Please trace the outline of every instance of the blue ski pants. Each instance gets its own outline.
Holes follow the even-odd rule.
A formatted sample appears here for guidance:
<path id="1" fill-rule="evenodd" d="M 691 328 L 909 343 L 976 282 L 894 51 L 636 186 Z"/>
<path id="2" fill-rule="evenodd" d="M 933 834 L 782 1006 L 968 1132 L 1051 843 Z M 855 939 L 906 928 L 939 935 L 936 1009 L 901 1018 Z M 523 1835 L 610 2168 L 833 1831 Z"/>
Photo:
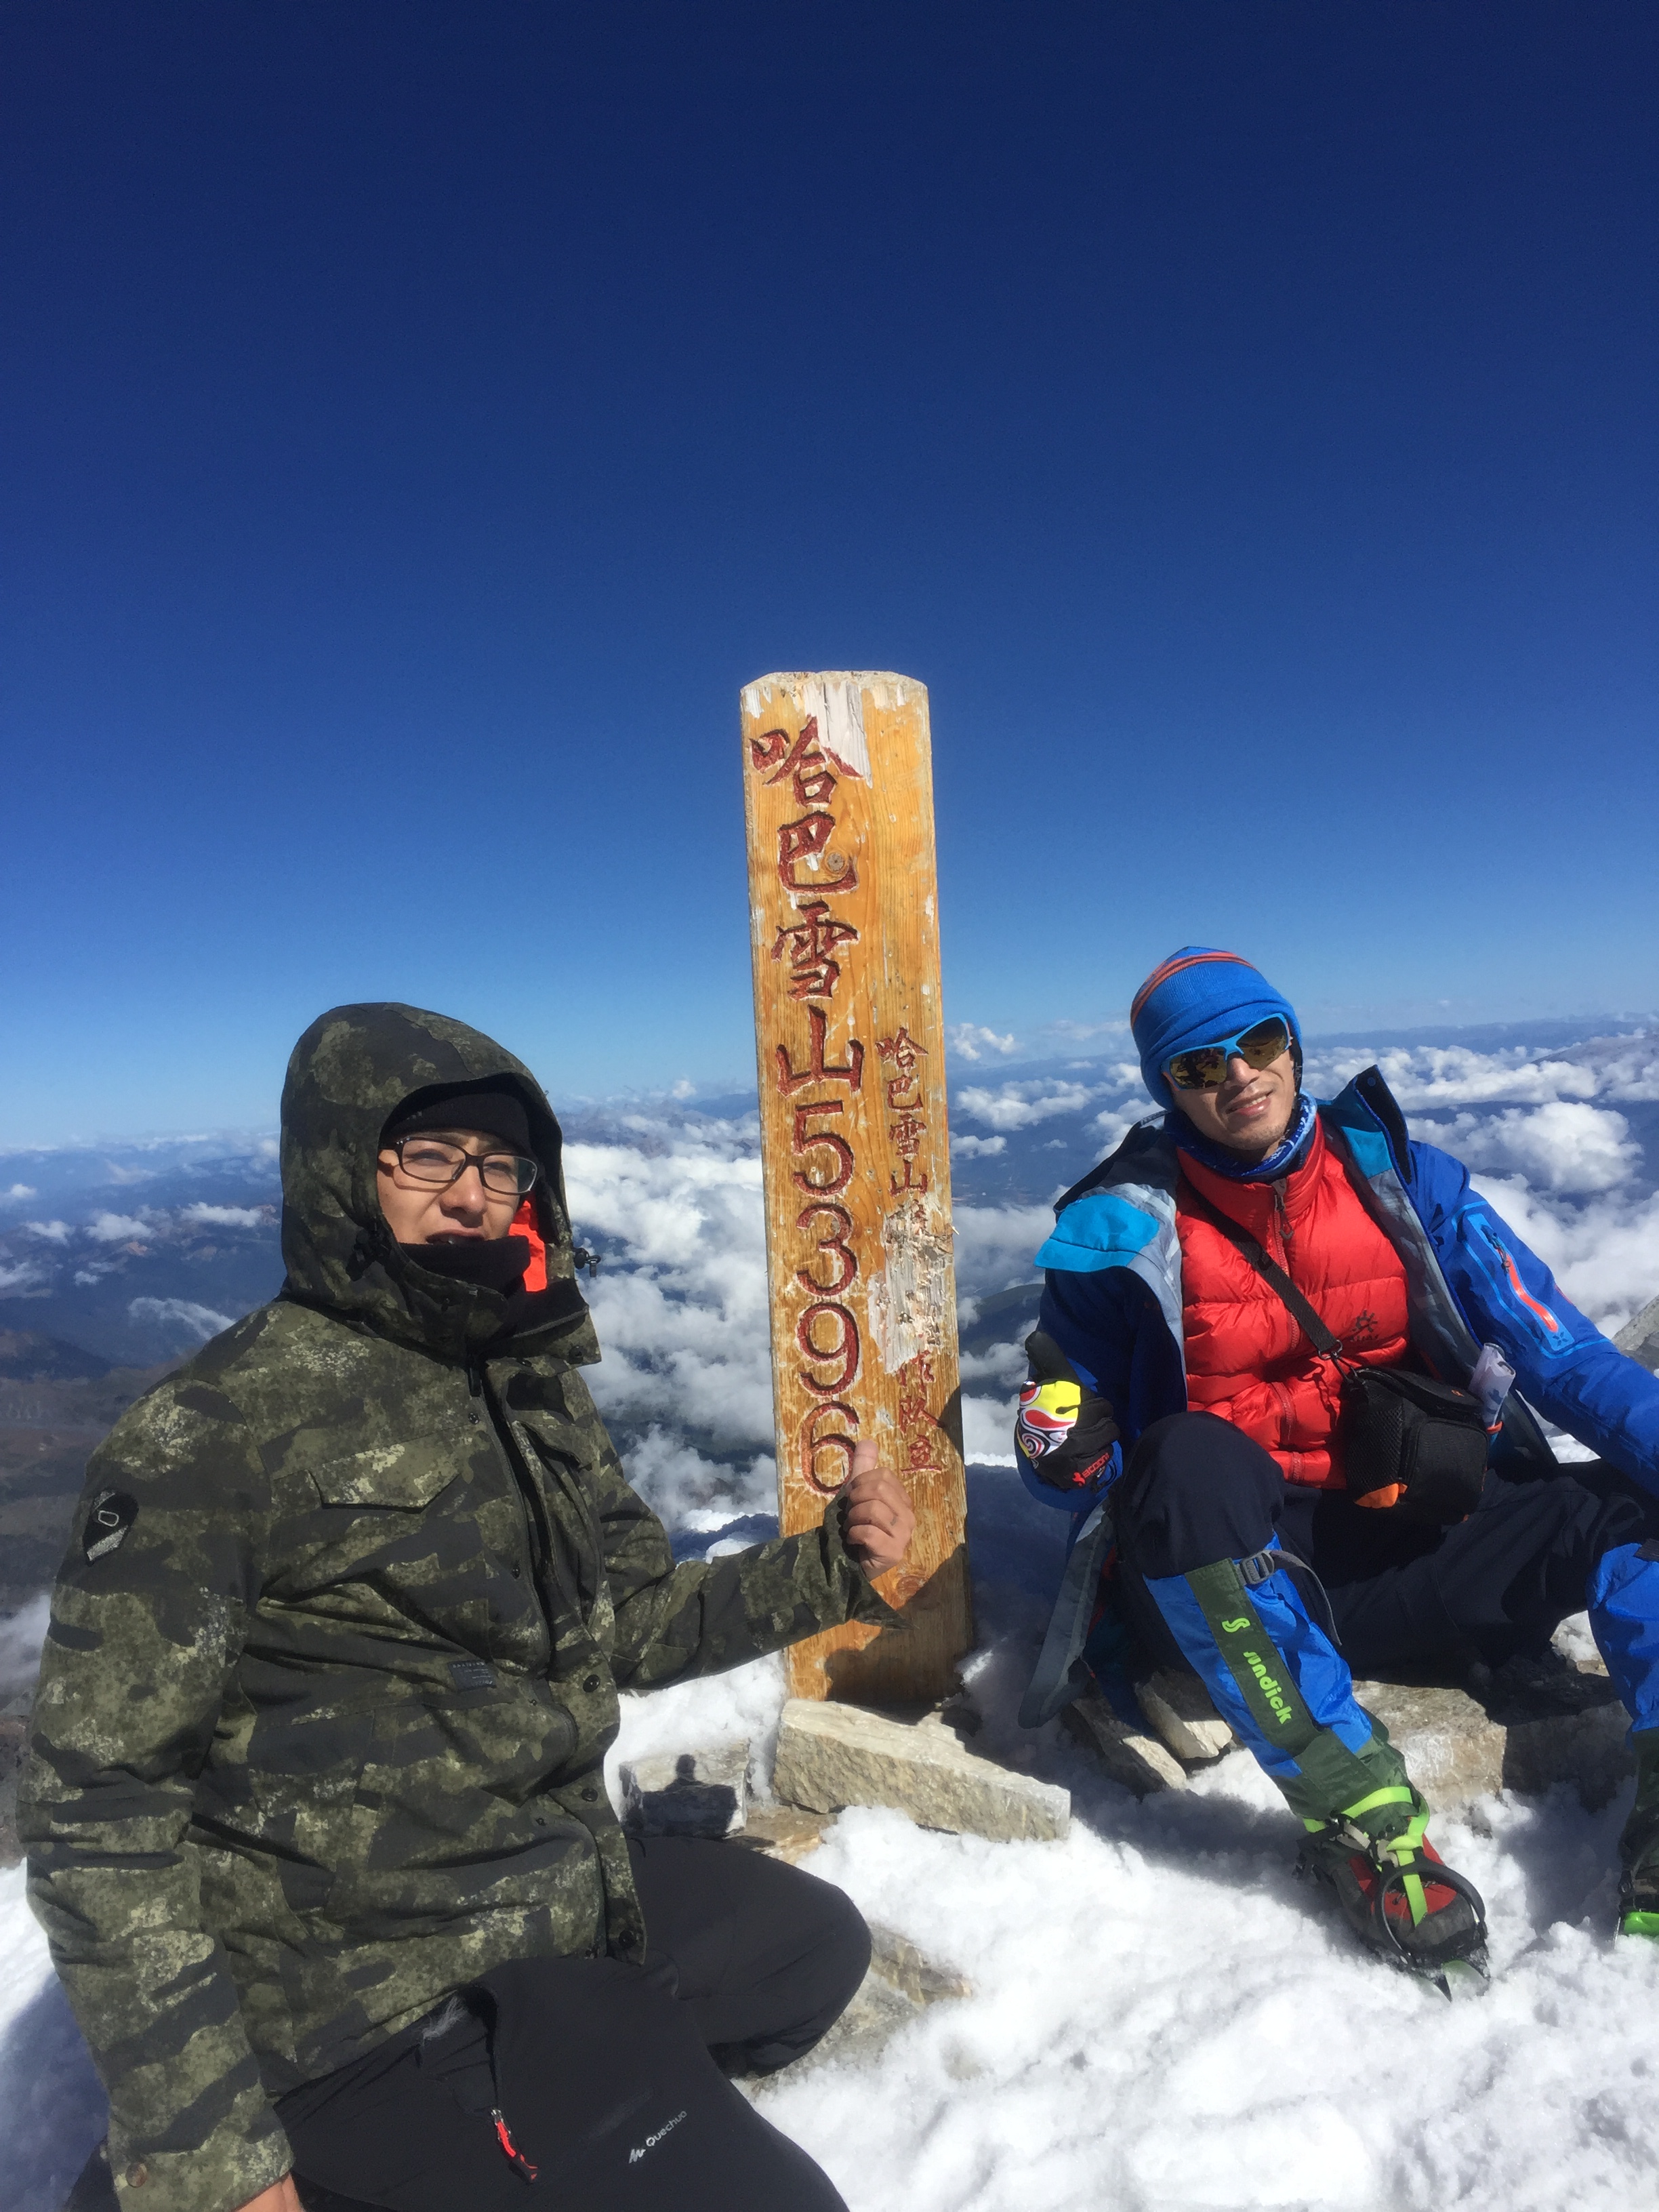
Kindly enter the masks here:
<path id="1" fill-rule="evenodd" d="M 1286 1483 L 1269 1454 L 1231 1425 L 1206 1413 L 1184 1413 L 1153 1423 L 1139 1438 L 1111 1496 L 1119 1548 L 1116 1598 L 1127 1626 L 1153 1662 L 1185 1664 L 1203 1677 L 1218 1709 L 1276 1780 L 1290 1779 L 1250 1650 L 1235 1650 L 1204 1594 L 1203 1570 L 1243 1561 L 1250 1607 L 1274 1649 L 1256 1657 L 1289 1678 L 1310 1717 L 1354 1752 L 1369 1741 L 1371 1724 L 1352 1698 L 1351 1676 L 1442 1656 L 1498 1665 L 1515 1654 L 1540 1651 L 1560 1620 L 1585 1607 L 1612 1678 L 1638 1730 L 1659 1727 L 1659 1501 L 1601 1462 L 1571 1466 L 1545 1480 L 1516 1483 L 1490 1474 L 1477 1510 L 1446 1528 L 1405 1522 L 1334 1494 Z M 1305 1574 L 1270 1564 L 1277 1551 L 1306 1562 L 1322 1590 Z"/>

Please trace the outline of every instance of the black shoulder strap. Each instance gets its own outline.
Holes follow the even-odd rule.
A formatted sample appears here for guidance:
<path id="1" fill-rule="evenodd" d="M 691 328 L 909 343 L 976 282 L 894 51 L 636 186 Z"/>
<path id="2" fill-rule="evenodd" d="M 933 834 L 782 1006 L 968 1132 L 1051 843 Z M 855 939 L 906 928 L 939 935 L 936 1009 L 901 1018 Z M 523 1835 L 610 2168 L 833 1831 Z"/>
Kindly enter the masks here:
<path id="1" fill-rule="evenodd" d="M 1337 1358 L 1342 1352 L 1341 1340 L 1331 1332 L 1314 1308 L 1284 1271 L 1247 1231 L 1219 1210 L 1187 1177 L 1184 1187 L 1196 1210 L 1229 1240 L 1257 1273 L 1271 1285 L 1321 1355 Z"/>

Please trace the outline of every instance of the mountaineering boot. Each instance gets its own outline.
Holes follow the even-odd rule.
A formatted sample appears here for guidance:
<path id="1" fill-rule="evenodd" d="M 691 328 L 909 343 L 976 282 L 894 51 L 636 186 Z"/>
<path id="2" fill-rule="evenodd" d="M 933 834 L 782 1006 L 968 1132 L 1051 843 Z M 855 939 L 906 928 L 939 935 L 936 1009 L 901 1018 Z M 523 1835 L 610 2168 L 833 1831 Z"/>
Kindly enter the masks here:
<path id="1" fill-rule="evenodd" d="M 1474 1885 L 1445 1866 L 1425 1837 L 1428 1812 L 1382 1724 L 1356 1702 L 1349 1668 L 1327 1633 L 1310 1618 L 1294 1577 L 1311 1572 L 1281 1550 L 1275 1537 L 1260 1553 L 1144 1582 L 1185 1656 L 1204 1680 L 1218 1711 L 1277 1785 L 1307 1832 L 1299 1868 L 1329 1881 L 1350 1923 L 1370 1947 L 1392 1963 L 1431 1977 L 1449 1995 L 1445 1969 L 1457 1964 L 1484 1972 L 1485 1912 Z"/>
<path id="2" fill-rule="evenodd" d="M 1637 1732 L 1632 1738 L 1638 1760 L 1635 1802 L 1620 1838 L 1620 1933 L 1659 1940 L 1659 1729 Z"/>
<path id="3" fill-rule="evenodd" d="M 1406 1778 L 1402 1766 L 1400 1781 L 1379 1788 L 1323 1822 L 1310 1820 L 1297 1874 L 1311 1874 L 1331 1887 L 1350 1924 L 1364 1941 L 1392 1963 L 1440 1980 L 1448 1965 L 1466 1965 L 1484 1974 L 1486 1930 L 1482 1901 L 1471 1883 L 1444 1863 L 1425 1835 L 1428 1804 Z"/>

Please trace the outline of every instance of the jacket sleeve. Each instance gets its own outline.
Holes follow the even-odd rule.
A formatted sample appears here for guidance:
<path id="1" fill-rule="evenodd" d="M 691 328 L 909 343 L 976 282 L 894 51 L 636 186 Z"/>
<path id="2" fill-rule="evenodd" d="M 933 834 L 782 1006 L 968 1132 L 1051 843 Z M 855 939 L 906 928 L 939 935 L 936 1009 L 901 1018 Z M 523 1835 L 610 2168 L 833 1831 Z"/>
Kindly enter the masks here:
<path id="1" fill-rule="evenodd" d="M 722 1672 L 847 1620 L 884 1623 L 896 1618 L 845 1547 L 841 1505 L 832 1501 L 819 1528 L 714 1560 L 676 1565 L 663 1523 L 630 1486 L 595 1411 L 592 1418 L 602 1440 L 593 1485 L 595 1508 L 614 1621 L 611 1665 L 618 1686 L 644 1687 L 680 1677 Z"/>
<path id="2" fill-rule="evenodd" d="M 1152 1420 L 1186 1408 L 1186 1389 L 1182 1358 L 1154 1296 L 1140 1278 L 1122 1266 L 1081 1269 L 1050 1265 L 1045 1273 L 1038 1327 L 1054 1339 L 1086 1385 L 1110 1403 L 1121 1431 L 1124 1456 Z M 1042 1484 L 1016 1447 L 1016 1462 L 1026 1488 L 1043 1504 L 1073 1509 L 1075 1501 Z"/>
<path id="3" fill-rule="evenodd" d="M 1495 1343 L 1513 1365 L 1521 1395 L 1548 1419 L 1654 1492 L 1659 1492 L 1659 1379 L 1621 1352 L 1564 1297 L 1549 1270 L 1472 1185 L 1462 1164 L 1434 1146 L 1412 1143 L 1414 1194 L 1448 1281 L 1476 1338 Z"/>
<path id="4" fill-rule="evenodd" d="M 217 1725 L 255 1592 L 258 1541 L 265 1510 L 265 1481 L 234 1405 L 201 1382 L 166 1382 L 128 1413 L 93 1458 L 52 1604 L 19 1809 L 32 1903 L 111 2101 L 110 2158 L 121 2204 L 150 2212 L 232 2212 L 289 2170 L 288 2142 L 263 2091 L 223 1948 L 203 1928 L 196 1848 L 188 1841 L 194 1783 Z"/>

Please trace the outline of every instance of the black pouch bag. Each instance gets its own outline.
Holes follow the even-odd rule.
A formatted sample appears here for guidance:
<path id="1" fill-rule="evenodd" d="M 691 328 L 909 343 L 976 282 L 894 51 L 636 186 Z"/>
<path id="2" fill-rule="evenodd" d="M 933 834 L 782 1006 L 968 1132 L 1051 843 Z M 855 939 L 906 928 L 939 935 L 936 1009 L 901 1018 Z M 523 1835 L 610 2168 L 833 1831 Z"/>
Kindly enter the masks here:
<path id="1" fill-rule="evenodd" d="M 1490 1438 L 1480 1401 L 1460 1387 L 1399 1368 L 1371 1368 L 1344 1357 L 1342 1344 L 1289 1278 L 1249 1233 L 1194 1190 L 1195 1204 L 1277 1293 L 1318 1352 L 1332 1360 L 1342 1375 L 1340 1434 L 1349 1493 L 1359 1506 L 1391 1510 L 1402 1519 L 1438 1526 L 1461 1521 L 1475 1509 L 1484 1484 Z"/>
<path id="2" fill-rule="evenodd" d="M 1434 1378 L 1399 1369 L 1370 1368 L 1339 1360 L 1343 1374 L 1340 1432 L 1348 1488 L 1358 1504 L 1395 1510 L 1404 1519 L 1443 1525 L 1462 1520 L 1475 1509 L 1484 1484 L 1490 1439 L 1481 1404 L 1468 1391 Z"/>

